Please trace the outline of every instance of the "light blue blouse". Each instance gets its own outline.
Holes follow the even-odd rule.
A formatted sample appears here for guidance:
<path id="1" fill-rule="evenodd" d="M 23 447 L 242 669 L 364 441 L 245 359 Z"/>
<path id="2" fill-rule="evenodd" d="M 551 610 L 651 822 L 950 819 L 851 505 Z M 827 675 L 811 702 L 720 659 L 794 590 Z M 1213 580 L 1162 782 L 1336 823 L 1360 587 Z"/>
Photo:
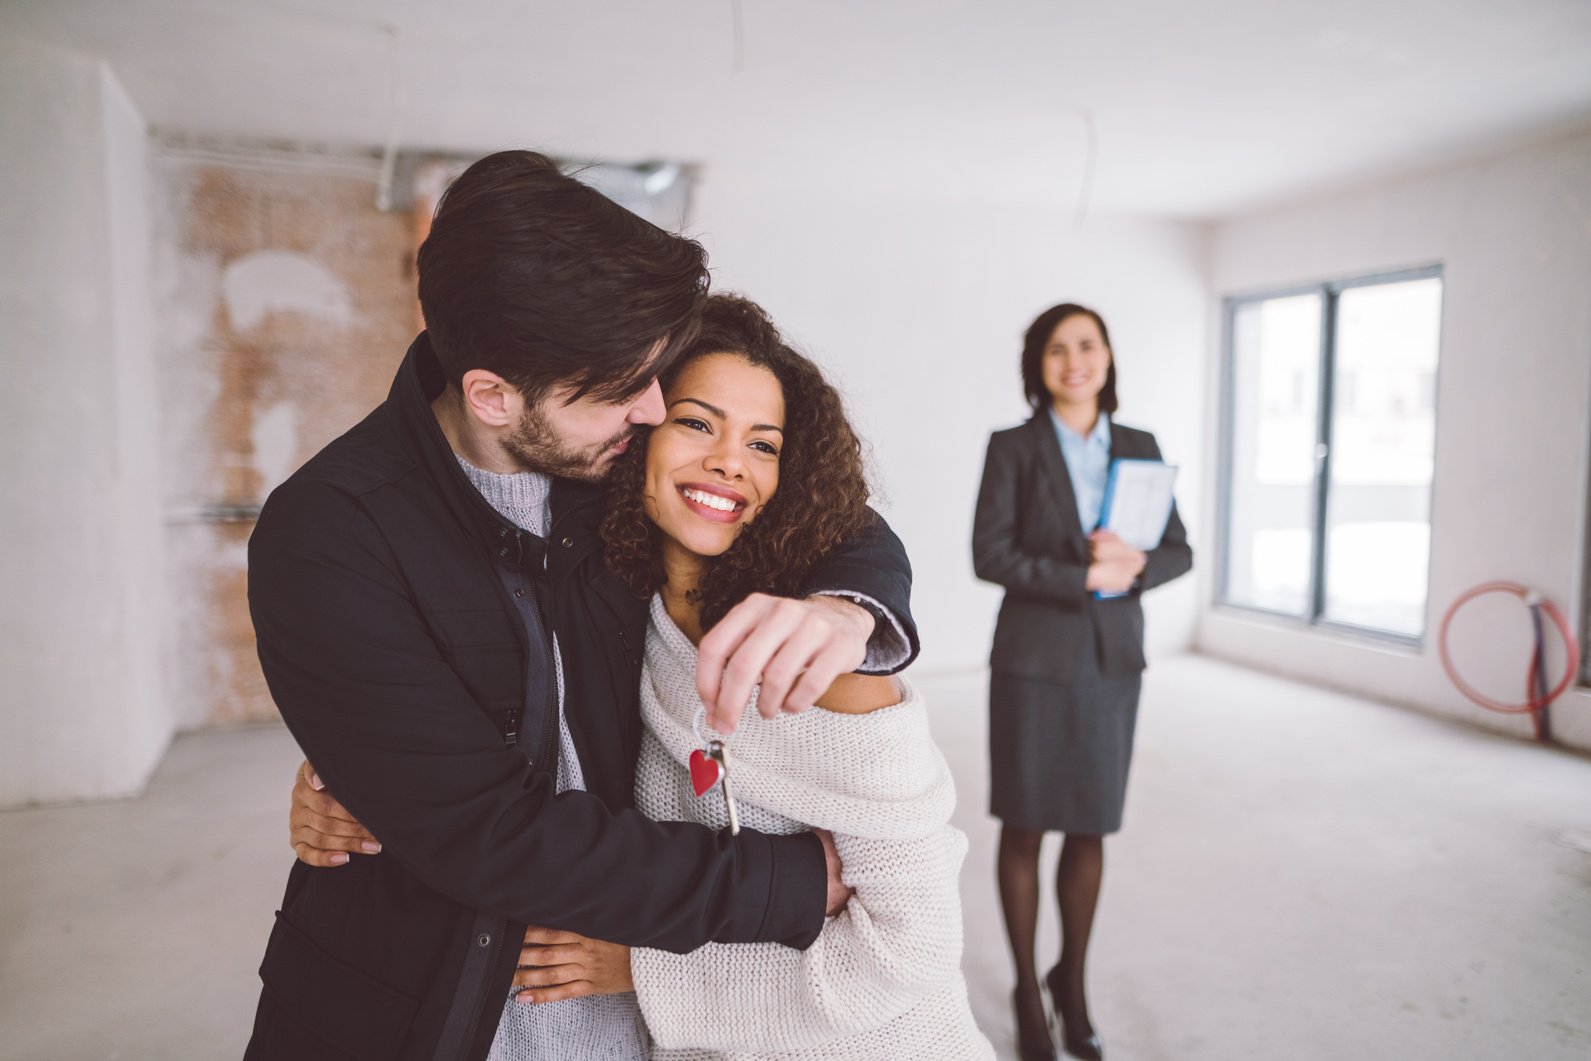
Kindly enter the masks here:
<path id="1" fill-rule="evenodd" d="M 1052 407 L 1050 413 L 1075 494 L 1080 521 L 1085 533 L 1091 532 L 1098 526 L 1111 463 L 1111 439 L 1109 415 L 1101 411 L 1093 428 L 1086 437 L 1077 433 L 1062 420 Z"/>

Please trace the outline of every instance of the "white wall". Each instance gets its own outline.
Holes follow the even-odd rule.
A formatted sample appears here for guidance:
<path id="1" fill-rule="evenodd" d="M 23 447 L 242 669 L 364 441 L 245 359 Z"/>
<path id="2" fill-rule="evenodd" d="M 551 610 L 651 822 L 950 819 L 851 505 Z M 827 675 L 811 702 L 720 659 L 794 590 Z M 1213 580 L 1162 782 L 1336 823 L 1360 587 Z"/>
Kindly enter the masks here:
<path id="1" fill-rule="evenodd" d="M 11 179 L 0 207 L 0 315 L 7 386 L 0 388 L 0 430 L 9 477 L 0 505 L 0 643 L 0 806 L 132 794 L 140 789 L 168 743 L 172 728 L 160 690 L 165 635 L 151 346 L 146 132 L 142 118 L 107 68 L 97 60 L 5 37 L 0 45 L 0 149 Z"/>
<path id="2" fill-rule="evenodd" d="M 1436 262 L 1444 267 L 1445 286 L 1439 376 L 1428 633 L 1423 650 L 1402 649 L 1207 609 L 1199 623 L 1198 645 L 1213 654 L 1510 732 L 1529 734 L 1527 720 L 1484 712 L 1464 699 L 1443 676 L 1434 637 L 1444 609 L 1466 588 L 1489 579 L 1513 579 L 1554 598 L 1579 626 L 1591 417 L 1591 133 L 1488 160 L 1215 227 L 1210 278 L 1216 296 Z M 1492 695 L 1518 701 L 1524 692 L 1528 621 L 1522 608 L 1504 598 L 1478 605 L 1453 643 L 1466 678 Z M 1556 733 L 1563 742 L 1591 749 L 1591 696 L 1582 690 L 1565 696 L 1553 713 Z M 1217 373 L 1220 343 L 1211 342 L 1211 379 Z"/>
<path id="3" fill-rule="evenodd" d="M 1199 523 L 1204 471 L 1205 232 L 1191 225 L 1092 216 L 1079 230 L 1069 206 L 1041 209 L 989 202 L 932 202 L 904 195 L 892 201 L 849 201 L 833 194 L 805 195 L 728 171 L 707 169 L 698 193 L 692 230 L 709 248 L 717 288 L 743 291 L 766 306 L 787 334 L 839 382 L 873 455 L 883 510 L 906 543 L 915 567 L 914 609 L 925 642 L 919 670 L 977 667 L 985 663 L 1001 591 L 974 579 L 968 542 L 988 433 L 1027 419 L 1018 366 L 1022 332 L 1038 311 L 1071 299 L 1098 308 L 1111 328 L 1120 371 L 1123 422 L 1155 431 L 1168 459 L 1183 466 L 1179 495 L 1193 527 Z M 1194 579 L 1186 579 L 1148 597 L 1151 650 L 1172 651 L 1190 644 L 1197 612 Z"/>

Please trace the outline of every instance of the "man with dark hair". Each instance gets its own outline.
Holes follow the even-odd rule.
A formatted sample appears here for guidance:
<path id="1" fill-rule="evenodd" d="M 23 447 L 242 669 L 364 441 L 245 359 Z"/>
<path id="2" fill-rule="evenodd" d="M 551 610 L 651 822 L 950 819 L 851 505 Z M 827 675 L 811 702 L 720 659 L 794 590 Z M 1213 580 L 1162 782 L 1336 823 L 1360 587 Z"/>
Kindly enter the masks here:
<path id="1" fill-rule="evenodd" d="M 686 951 L 708 942 L 775 941 L 804 948 L 846 899 L 831 841 L 819 836 L 718 835 L 696 825 L 648 822 L 630 803 L 641 727 L 634 705 L 647 612 L 605 568 L 596 526 L 602 512 L 600 480 L 639 426 L 663 419 L 657 376 L 692 337 L 708 278 L 701 246 L 654 228 L 530 152 L 502 152 L 473 164 L 445 194 L 418 260 L 425 330 L 411 346 L 385 402 L 271 493 L 250 543 L 249 596 L 262 667 L 279 710 L 329 792 L 381 840 L 382 854 L 326 869 L 295 862 L 260 972 L 264 985 L 247 1058 L 260 1059 L 634 1056 L 636 1028 L 596 997 L 514 1012 L 512 1041 L 497 1034 L 528 924 L 634 945 Z M 881 520 L 878 533 L 843 547 L 816 572 L 806 600 L 750 597 L 703 639 L 698 684 L 716 729 L 730 731 L 758 682 L 760 711 L 803 710 L 846 670 L 895 671 L 916 653 L 905 552 Z"/>

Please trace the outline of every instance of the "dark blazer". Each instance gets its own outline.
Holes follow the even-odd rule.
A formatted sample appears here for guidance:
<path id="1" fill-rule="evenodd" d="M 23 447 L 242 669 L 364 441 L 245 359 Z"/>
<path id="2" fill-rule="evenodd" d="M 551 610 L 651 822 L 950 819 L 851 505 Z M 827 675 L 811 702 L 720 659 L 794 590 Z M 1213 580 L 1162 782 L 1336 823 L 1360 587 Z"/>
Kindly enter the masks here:
<path id="1" fill-rule="evenodd" d="M 1084 587 L 1089 559 L 1087 535 L 1078 515 L 1075 495 L 1049 411 L 1043 409 L 1022 426 L 994 433 L 990 438 L 974 521 L 973 558 L 977 577 L 1006 587 L 989 660 L 993 671 L 1061 683 L 1076 675 L 1084 652 L 1093 652 L 1102 675 L 1130 675 L 1144 669 L 1142 592 L 1186 573 L 1193 563 L 1185 529 L 1174 506 L 1160 546 L 1151 551 L 1137 586 L 1125 597 L 1097 601 Z M 1111 458 L 1161 459 L 1152 434 L 1111 421 Z"/>
<path id="2" fill-rule="evenodd" d="M 465 480 L 428 406 L 443 380 L 423 333 L 407 355 L 385 404 L 301 468 L 268 498 L 249 546 L 249 599 L 262 669 L 283 719 L 332 792 L 383 841 L 383 854 L 326 871 L 295 862 L 260 972 L 264 985 L 248 1059 L 459 1059 L 485 1058 L 513 973 L 524 926 L 531 922 L 625 943 L 685 951 L 711 940 L 810 944 L 823 925 L 824 859 L 816 839 L 743 832 L 735 840 L 691 824 L 650 822 L 630 806 L 641 726 L 636 694 L 647 610 L 605 569 L 597 527 L 604 508 L 599 489 L 563 482 L 553 488 L 550 546 L 500 517 Z M 528 635 L 497 566 L 503 564 L 537 580 L 563 653 L 566 713 L 589 791 L 556 796 L 551 759 L 531 765 L 512 735 L 521 727 L 548 725 L 555 708 L 526 696 Z M 817 573 L 813 588 L 844 588 L 872 596 L 902 620 L 915 650 L 908 607 L 909 568 L 898 540 L 883 526 L 876 535 L 846 547 Z"/>

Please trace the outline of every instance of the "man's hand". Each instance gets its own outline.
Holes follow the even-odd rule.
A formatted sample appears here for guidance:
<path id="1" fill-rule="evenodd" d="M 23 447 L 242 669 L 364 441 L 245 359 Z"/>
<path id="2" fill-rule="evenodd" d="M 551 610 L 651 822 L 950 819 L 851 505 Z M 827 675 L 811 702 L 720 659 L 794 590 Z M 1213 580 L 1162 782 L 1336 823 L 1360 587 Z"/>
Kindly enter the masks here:
<path id="1" fill-rule="evenodd" d="M 756 684 L 762 683 L 757 707 L 763 718 L 808 710 L 838 676 L 854 671 L 863 662 L 876 619 L 866 610 L 850 601 L 835 596 L 817 596 L 803 600 L 753 594 L 733 608 L 700 642 L 697 672 L 697 691 L 707 708 L 707 723 L 721 734 L 732 734 Z"/>
<path id="2" fill-rule="evenodd" d="M 822 829 L 812 830 L 822 845 L 825 857 L 827 880 L 826 916 L 835 916 L 843 910 L 854 893 L 854 889 L 846 885 L 842 880 L 843 866 L 831 833 Z"/>
<path id="3" fill-rule="evenodd" d="M 587 938 L 577 934 L 531 926 L 525 933 L 518 969 L 513 982 L 519 990 L 515 1000 L 526 1003 L 545 1003 L 586 996 L 616 994 L 634 991 L 630 962 L 630 947 Z"/>
<path id="4" fill-rule="evenodd" d="M 373 854 L 380 853 L 381 845 L 346 809 L 328 793 L 307 761 L 298 768 L 290 808 L 290 842 L 299 860 L 312 866 L 329 867 L 347 864 L 351 853 Z"/>

